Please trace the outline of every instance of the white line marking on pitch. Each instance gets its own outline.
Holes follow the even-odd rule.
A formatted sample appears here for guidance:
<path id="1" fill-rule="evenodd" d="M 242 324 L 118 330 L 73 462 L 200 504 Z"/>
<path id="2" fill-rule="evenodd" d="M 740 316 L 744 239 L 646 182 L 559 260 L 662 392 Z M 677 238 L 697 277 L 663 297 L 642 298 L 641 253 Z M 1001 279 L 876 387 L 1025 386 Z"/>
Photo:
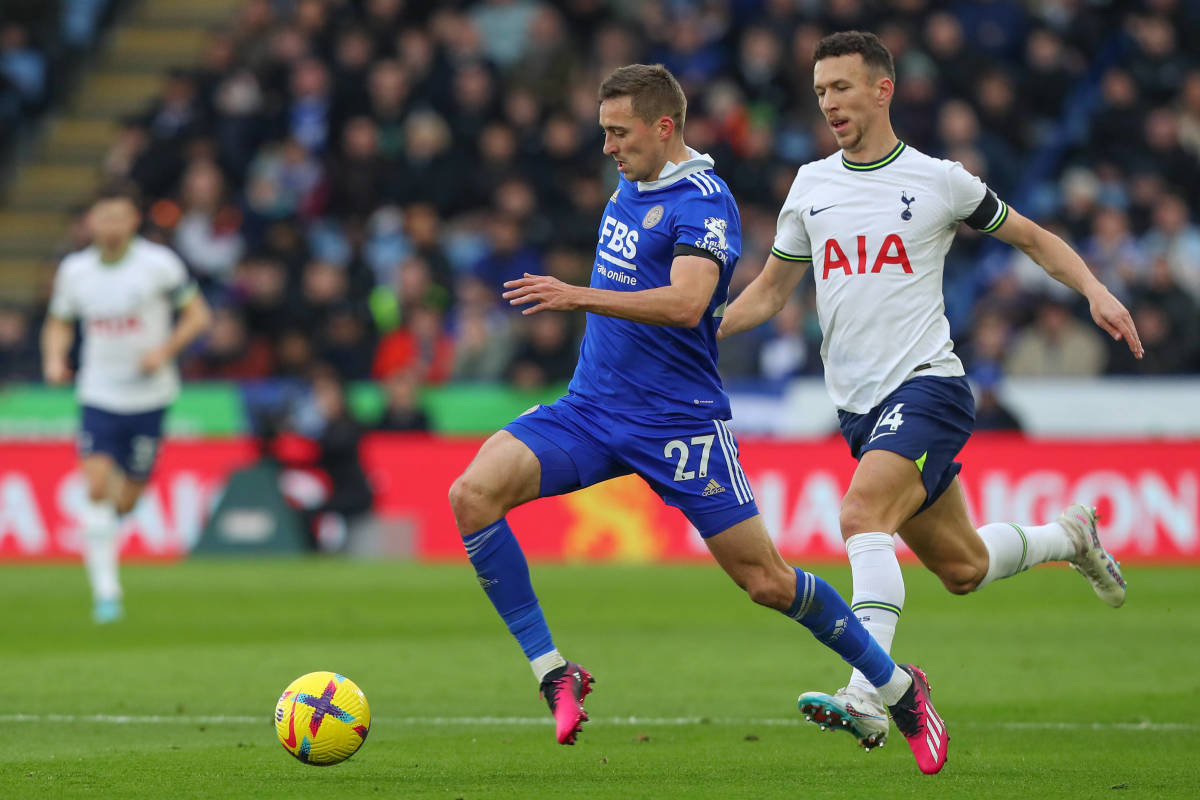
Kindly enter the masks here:
<path id="1" fill-rule="evenodd" d="M 2 714 L 0 723 L 62 723 L 219 725 L 224 724 L 272 724 L 274 719 L 269 713 L 259 716 L 235 715 L 147 715 Z M 1018 721 L 987 722 L 965 721 L 956 724 L 966 727 L 1013 730 L 1122 731 L 1200 731 L 1200 723 L 1138 722 L 1090 722 Z M 805 724 L 804 720 L 791 718 L 667 717 L 613 717 L 609 718 L 593 718 L 593 724 L 658 727 L 676 727 L 701 725 L 796 726 Z M 373 722 L 393 725 L 438 727 L 447 726 L 541 726 L 554 724 L 550 717 L 486 717 L 375 717 Z"/>

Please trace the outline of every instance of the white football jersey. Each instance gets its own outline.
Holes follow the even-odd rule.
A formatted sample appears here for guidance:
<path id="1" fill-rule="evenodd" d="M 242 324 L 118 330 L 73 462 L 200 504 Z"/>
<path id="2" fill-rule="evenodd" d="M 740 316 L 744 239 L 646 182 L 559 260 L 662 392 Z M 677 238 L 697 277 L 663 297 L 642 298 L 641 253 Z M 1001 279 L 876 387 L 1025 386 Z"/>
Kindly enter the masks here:
<path id="1" fill-rule="evenodd" d="M 179 257 L 168 248 L 135 236 L 123 257 L 115 263 L 104 263 L 95 245 L 69 255 L 59 264 L 48 314 L 64 320 L 79 320 L 83 338 L 76 389 L 79 403 L 118 413 L 134 413 L 166 407 L 176 398 L 180 387 L 177 366 L 171 361 L 153 373 L 144 373 L 139 366 L 142 356 L 167 342 L 172 329 L 172 310 L 186 303 L 196 289 Z"/>
<path id="2" fill-rule="evenodd" d="M 867 165 L 847 161 L 841 152 L 800 168 L 779 216 L 772 254 L 784 260 L 812 264 L 827 388 L 836 407 L 855 413 L 867 413 L 910 376 L 963 376 L 963 366 L 954 353 L 942 293 L 944 259 L 960 221 L 991 233 L 1007 218 L 1007 206 L 958 163 L 930 157 L 900 142 L 885 158 Z"/>

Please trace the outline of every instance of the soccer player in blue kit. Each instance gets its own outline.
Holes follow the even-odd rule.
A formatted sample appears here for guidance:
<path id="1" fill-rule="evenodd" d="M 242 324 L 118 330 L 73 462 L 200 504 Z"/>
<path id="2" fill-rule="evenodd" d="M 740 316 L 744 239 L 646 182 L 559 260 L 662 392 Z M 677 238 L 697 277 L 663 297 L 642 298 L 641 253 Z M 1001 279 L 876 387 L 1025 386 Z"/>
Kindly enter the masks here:
<path id="1" fill-rule="evenodd" d="M 587 716 L 583 703 L 594 678 L 582 667 L 565 659 L 557 650 L 531 584 L 527 561 L 506 519 L 509 510 L 540 497 L 558 495 L 629 473 L 640 475 L 667 504 L 678 507 L 700 533 L 718 563 L 754 602 L 776 609 L 810 629 L 816 638 L 864 673 L 880 693 L 926 773 L 939 771 L 945 760 L 949 735 L 930 702 L 925 674 L 911 665 L 897 666 L 864 629 L 841 596 L 819 577 L 788 565 L 770 540 L 737 457 L 737 445 L 726 424 L 731 412 L 717 369 L 716 333 L 741 245 L 740 216 L 727 185 L 714 174 L 712 159 L 687 147 L 682 137 L 687 102 L 676 79 L 661 65 L 630 65 L 615 70 L 599 88 L 599 121 L 605 135 L 604 152 L 616 160 L 621 177 L 601 221 L 590 287 L 572 286 L 549 276 L 528 275 L 505 284 L 504 298 L 527 314 L 584 309 L 588 328 L 568 394 L 551 405 L 535 407 L 489 438 L 450 489 L 449 498 L 459 532 L 482 587 L 526 655 L 556 723 L 557 742 L 573 745 Z"/>

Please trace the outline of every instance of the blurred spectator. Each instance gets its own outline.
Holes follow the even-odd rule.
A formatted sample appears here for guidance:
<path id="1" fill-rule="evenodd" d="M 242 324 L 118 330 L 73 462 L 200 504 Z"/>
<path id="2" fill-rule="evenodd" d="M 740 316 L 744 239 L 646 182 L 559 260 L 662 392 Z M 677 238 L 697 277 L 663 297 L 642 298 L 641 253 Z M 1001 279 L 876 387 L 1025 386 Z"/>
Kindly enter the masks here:
<path id="1" fill-rule="evenodd" d="M 539 251 L 525 242 L 519 223 L 510 217 L 495 214 L 488 225 L 489 239 L 489 250 L 475 265 L 472 272 L 493 289 L 499 291 L 505 282 L 521 277 L 524 273 L 541 274 L 543 270 L 543 261 Z"/>
<path id="2" fill-rule="evenodd" d="M 0 26 L 0 75 L 4 76 L 17 91 L 24 109 L 28 111 L 38 111 L 46 97 L 47 64 L 45 56 L 30 44 L 28 29 L 14 21 Z"/>
<path id="3" fill-rule="evenodd" d="M 1130 311 L 1144 349 L 1143 359 L 1134 359 L 1131 354 L 1127 357 L 1120 353 L 1120 348 L 1124 346 L 1125 342 L 1109 342 L 1108 372 L 1115 374 L 1167 374 L 1181 371 L 1190 364 L 1192 351 L 1164 309 L 1150 298 L 1140 298 L 1132 304 Z"/>
<path id="4" fill-rule="evenodd" d="M 385 396 L 385 411 L 375 427 L 379 431 L 430 431 L 430 422 L 428 416 L 420 404 L 419 395 L 420 384 L 414 372 L 401 370 L 393 374 L 384 384 Z"/>
<path id="5" fill-rule="evenodd" d="M 374 341 L 365 310 L 361 310 L 351 303 L 341 303 L 332 308 L 327 315 L 323 326 L 318 332 L 315 343 L 318 358 L 332 365 L 343 380 L 361 380 L 370 378 L 374 347 Z"/>
<path id="6" fill-rule="evenodd" d="M 999 400 L 997 391 L 1002 379 L 1002 374 L 998 366 L 990 366 L 970 371 L 969 376 L 975 390 L 975 430 L 988 431 L 1007 431 L 1018 432 L 1022 430 L 1022 425 L 1015 415 Z"/>
<path id="7" fill-rule="evenodd" d="M 385 159 L 396 159 L 401 154 L 403 143 L 403 130 L 408 110 L 411 90 L 410 75 L 399 62 L 390 59 L 376 62 L 369 74 L 367 112 L 376 125 L 379 152 Z"/>
<path id="8" fill-rule="evenodd" d="M 1185 289 L 1196 303 L 1200 303 L 1200 227 L 1189 221 L 1187 207 L 1183 199 L 1175 194 L 1165 194 L 1158 198 L 1153 211 L 1153 225 L 1141 242 L 1141 247 L 1150 259 L 1163 258 L 1174 284 Z"/>
<path id="9" fill-rule="evenodd" d="M 186 72 L 180 69 L 169 71 L 161 96 L 145 116 L 144 123 L 151 137 L 158 140 L 173 143 L 182 142 L 199 133 L 203 123 L 201 110 L 194 79 Z"/>
<path id="10" fill-rule="evenodd" d="M 454 340 L 443 328 L 441 313 L 435 309 L 417 304 L 410 309 L 406 323 L 400 328 L 390 333 L 382 339 L 375 353 L 371 374 L 375 379 L 386 379 L 400 371 L 411 371 L 422 383 L 436 385 L 448 380 L 452 372 L 454 360 Z"/>
<path id="11" fill-rule="evenodd" d="M 569 380 L 574 372 L 579 352 L 579 345 L 571 333 L 570 327 L 571 316 L 559 313 L 539 313 L 528 318 L 515 352 L 507 370 L 507 378 L 520 389 L 537 389 Z"/>
<path id="12" fill-rule="evenodd" d="M 315 540 L 322 549 L 337 550 L 345 546 L 346 530 L 360 517 L 370 511 L 373 504 L 373 491 L 361 464 L 360 445 L 364 430 L 349 412 L 344 386 L 334 370 L 325 365 L 312 369 L 311 387 L 313 398 L 324 424 L 317 438 L 319 453 L 316 464 L 328 478 L 331 490 L 323 503 L 306 510 L 305 516 Z M 334 520 L 324 521 L 325 515 L 334 515 Z"/>
<path id="13" fill-rule="evenodd" d="M 1061 302 L 1046 298 L 1037 313 L 1034 325 L 1020 333 L 1015 340 L 1005 364 L 1005 373 L 1014 376 L 1058 377 L 1093 377 L 1103 371 L 1107 358 L 1106 347 L 1101 333 L 1092 325 L 1083 323 L 1071 315 L 1069 308 Z"/>
<path id="14" fill-rule="evenodd" d="M 442 116 L 430 111 L 419 111 L 409 115 L 404 128 L 404 149 L 391 180 L 391 198 L 402 205 L 418 202 L 430 202 L 443 214 L 452 213 L 462 203 L 458 196 L 460 174 L 451 151 L 451 131 Z"/>
<path id="15" fill-rule="evenodd" d="M 763 344 L 760 353 L 760 373 L 767 379 L 781 382 L 803 373 L 808 360 L 807 346 L 803 334 L 803 309 L 800 300 L 792 295 L 783 307 L 770 321 L 771 335 Z"/>
<path id="16" fill-rule="evenodd" d="M 223 380 L 249 380 L 269 377 L 274 371 L 273 354 L 270 346 L 262 337 L 249 335 L 240 311 L 227 307 L 216 307 L 214 311 L 213 322 L 200 354 L 185 360 L 182 372 L 184 379 Z"/>
<path id="17" fill-rule="evenodd" d="M 20 307 L 5 304 L 0 306 L 0 385 L 8 381 L 35 381 L 41 379 L 41 357 L 28 313 Z"/>
<path id="18" fill-rule="evenodd" d="M 286 127 L 289 137 L 311 154 L 320 155 L 333 135 L 333 102 L 328 70 L 321 61 L 310 58 L 301 61 L 293 67 L 290 81 L 291 101 L 286 114 Z M 319 6 L 319 2 L 301 4 L 301 8 Z"/>
<path id="19" fill-rule="evenodd" d="M 250 164 L 246 192 L 246 202 L 251 211 L 265 220 L 279 220 L 296 215 L 303 219 L 312 219 L 319 211 L 320 198 L 318 192 L 323 182 L 323 171 L 319 162 L 296 140 L 288 139 L 281 144 L 263 148 Z"/>
<path id="20" fill-rule="evenodd" d="M 366 218 L 380 204 L 387 181 L 387 164 L 379 149 L 378 133 L 375 125 L 370 118 L 360 116 L 349 120 L 343 130 L 340 152 L 332 162 L 327 172 L 331 179 L 328 208 L 328 212 L 341 217 Z"/>
<path id="21" fill-rule="evenodd" d="M 215 287 L 223 287 L 232 281 L 235 267 L 245 250 L 241 231 L 242 214 L 236 207 L 226 203 L 224 179 L 216 165 L 209 161 L 194 161 L 184 174 L 179 205 L 171 203 L 169 207 L 159 204 L 150 214 L 162 227 L 173 231 L 172 245 L 200 281 L 207 294 Z"/>
<path id="22" fill-rule="evenodd" d="M 513 356 L 513 343 L 507 319 L 490 317 L 486 310 L 478 307 L 467 307 L 459 312 L 456 322 L 454 360 L 452 379 L 457 382 L 495 382 L 502 378 Z"/>
<path id="23" fill-rule="evenodd" d="M 1145 262 L 1130 229 L 1127 215 L 1116 207 L 1099 208 L 1092 219 L 1092 235 L 1084 242 L 1080 253 L 1097 277 L 1119 298 L 1128 300 L 1130 284 L 1138 280 L 1145 267 Z"/>
<path id="24" fill-rule="evenodd" d="M 523 57 L 530 41 L 529 35 L 535 17 L 538 13 L 538 5 L 530 0 L 484 0 L 474 5 L 470 13 L 470 22 L 476 30 L 487 33 L 482 38 L 484 49 L 489 59 L 504 68 L 513 66 Z"/>

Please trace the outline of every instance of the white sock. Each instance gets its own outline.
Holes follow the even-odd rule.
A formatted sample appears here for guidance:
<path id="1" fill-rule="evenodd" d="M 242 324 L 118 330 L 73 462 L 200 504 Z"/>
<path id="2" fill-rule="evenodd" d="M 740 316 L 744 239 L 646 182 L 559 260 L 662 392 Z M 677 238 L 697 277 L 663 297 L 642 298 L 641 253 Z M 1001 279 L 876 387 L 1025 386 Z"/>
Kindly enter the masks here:
<path id="1" fill-rule="evenodd" d="M 899 617 L 905 598 L 905 588 L 901 571 L 896 555 L 894 537 L 881 531 L 853 535 L 845 541 L 853 576 L 853 591 L 851 607 L 861 623 L 885 651 L 890 653 Z M 855 668 L 849 684 L 867 694 L 877 691 L 861 672 Z"/>
<path id="2" fill-rule="evenodd" d="M 110 502 L 95 502 L 87 500 L 82 514 L 84 555 L 85 568 L 91 585 L 94 601 L 116 600 L 122 597 L 118 574 L 118 517 L 114 505 Z"/>
<path id="3" fill-rule="evenodd" d="M 998 579 L 1009 577 L 1036 565 L 1050 561 L 1065 561 L 1076 553 L 1075 545 L 1063 527 L 1058 522 L 1037 526 L 1023 526 L 1012 523 L 994 523 L 985 525 L 977 530 L 989 550 L 989 564 L 987 572 L 977 590 Z"/>
<path id="4" fill-rule="evenodd" d="M 537 680 L 540 684 L 548 673 L 558 668 L 566 665 L 566 661 L 556 648 L 549 652 L 535 658 L 530 661 L 530 665 Z"/>
<path id="5" fill-rule="evenodd" d="M 885 706 L 893 706 L 901 699 L 912 683 L 912 677 L 897 666 L 888 682 L 877 690 Z"/>

